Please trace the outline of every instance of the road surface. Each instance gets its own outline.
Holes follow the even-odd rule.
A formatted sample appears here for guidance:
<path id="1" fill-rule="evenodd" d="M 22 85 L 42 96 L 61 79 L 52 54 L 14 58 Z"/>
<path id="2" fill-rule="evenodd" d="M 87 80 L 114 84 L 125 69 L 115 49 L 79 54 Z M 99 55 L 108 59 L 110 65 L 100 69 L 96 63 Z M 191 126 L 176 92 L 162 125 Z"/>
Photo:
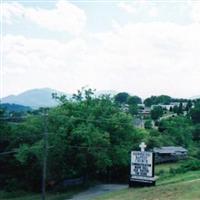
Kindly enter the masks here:
<path id="1" fill-rule="evenodd" d="M 128 187 L 128 185 L 116 184 L 99 184 L 101 185 L 97 185 L 93 187 L 92 187 L 85 191 L 75 195 L 70 199 L 65 199 L 68 200 L 90 200 L 94 199 L 94 198 L 107 193 L 119 190 L 124 189 Z"/>

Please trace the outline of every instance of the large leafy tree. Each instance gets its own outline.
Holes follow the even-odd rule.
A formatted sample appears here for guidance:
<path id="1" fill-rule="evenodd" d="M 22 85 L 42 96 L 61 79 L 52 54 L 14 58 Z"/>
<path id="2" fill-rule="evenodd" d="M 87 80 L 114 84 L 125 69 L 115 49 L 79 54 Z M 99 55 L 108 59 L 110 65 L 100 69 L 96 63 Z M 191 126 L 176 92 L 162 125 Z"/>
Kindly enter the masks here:
<path id="1" fill-rule="evenodd" d="M 85 176 L 93 177 L 102 175 L 104 176 L 113 171 L 119 173 L 120 170 L 124 171 L 128 169 L 130 153 L 131 149 L 136 148 L 141 141 L 142 135 L 135 130 L 132 124 L 132 118 L 129 114 L 122 112 L 118 105 L 108 96 L 104 95 L 100 97 L 95 97 L 92 89 L 87 90 L 80 90 L 77 94 L 73 95 L 73 99 L 69 100 L 64 96 L 59 97 L 54 94 L 54 98 L 60 101 L 60 105 L 49 110 L 48 115 L 48 141 L 49 145 L 48 162 L 48 181 L 59 182 L 64 179 Z M 19 134 L 23 141 L 13 140 L 12 146 L 19 149 L 16 155 L 16 161 L 19 167 L 25 170 L 20 173 L 26 183 L 30 182 L 29 186 L 34 188 L 34 185 L 39 185 L 41 173 L 43 154 L 43 117 L 40 110 L 33 115 L 28 117 L 26 121 L 18 125 L 13 129 L 15 135 Z M 31 172 L 34 176 L 28 176 Z"/>
<path id="2" fill-rule="evenodd" d="M 162 95 L 158 96 L 152 96 L 148 98 L 147 97 L 144 101 L 144 103 L 147 107 L 151 107 L 152 105 L 165 104 L 170 104 L 170 103 L 172 100 L 173 99 L 169 96 L 165 95 Z"/>
<path id="3" fill-rule="evenodd" d="M 157 120 L 163 115 L 163 111 L 162 107 L 158 106 L 155 106 L 151 111 L 151 117 L 153 120 Z"/>
<path id="4" fill-rule="evenodd" d="M 142 99 L 140 97 L 136 96 L 129 96 L 127 102 L 129 105 L 134 105 L 141 104 L 142 103 Z"/>
<path id="5" fill-rule="evenodd" d="M 125 92 L 120 92 L 122 93 L 118 93 L 117 96 L 116 94 L 114 98 L 117 103 L 122 104 L 126 104 L 128 102 L 129 94 Z"/>
<path id="6" fill-rule="evenodd" d="M 191 110 L 190 114 L 193 122 L 196 123 L 200 123 L 200 101 L 197 101 L 194 108 L 192 109 Z"/>
<path id="7" fill-rule="evenodd" d="M 176 145 L 188 147 L 189 146 L 192 144 L 193 134 L 192 136 L 193 130 L 192 124 L 190 120 L 182 116 L 178 116 L 176 117 L 163 120 L 159 123 L 159 131 L 163 132 L 162 133 L 162 140 L 164 145 Z"/>

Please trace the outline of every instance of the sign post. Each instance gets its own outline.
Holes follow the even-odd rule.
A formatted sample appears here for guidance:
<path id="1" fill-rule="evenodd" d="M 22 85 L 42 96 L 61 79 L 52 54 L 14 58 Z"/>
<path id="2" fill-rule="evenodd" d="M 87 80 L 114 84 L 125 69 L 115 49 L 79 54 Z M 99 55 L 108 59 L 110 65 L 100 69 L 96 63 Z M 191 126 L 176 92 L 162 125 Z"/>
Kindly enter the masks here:
<path id="1" fill-rule="evenodd" d="M 141 151 L 132 151 L 131 154 L 131 168 L 129 184 L 130 187 L 149 186 L 155 186 L 156 178 L 154 175 L 154 153 L 145 151 L 146 145 L 144 142 L 142 142 L 139 147 L 141 148 Z"/>

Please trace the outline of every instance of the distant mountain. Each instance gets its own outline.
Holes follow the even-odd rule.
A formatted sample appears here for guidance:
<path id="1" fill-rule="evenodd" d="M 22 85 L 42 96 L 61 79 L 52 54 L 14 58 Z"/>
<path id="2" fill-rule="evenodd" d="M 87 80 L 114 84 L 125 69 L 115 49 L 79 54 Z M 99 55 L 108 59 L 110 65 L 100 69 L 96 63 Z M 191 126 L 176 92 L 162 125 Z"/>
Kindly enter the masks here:
<path id="1" fill-rule="evenodd" d="M 30 108 L 31 107 L 15 104 L 5 103 L 1 103 L 3 104 L 0 104 L 0 108 L 1 108 L 7 111 L 8 112 L 25 112 L 33 110 Z"/>
<path id="2" fill-rule="evenodd" d="M 59 95 L 64 95 L 64 93 L 53 89 L 47 88 L 43 88 L 41 89 L 34 89 L 26 91 L 18 95 L 12 95 L 5 97 L 1 99 L 1 103 L 20 104 L 18 105 L 28 106 L 33 108 L 46 107 L 52 107 L 57 105 L 59 103 L 54 99 L 52 97 L 52 93 L 56 93 Z M 65 94 L 67 96 L 71 96 L 69 95 Z"/>

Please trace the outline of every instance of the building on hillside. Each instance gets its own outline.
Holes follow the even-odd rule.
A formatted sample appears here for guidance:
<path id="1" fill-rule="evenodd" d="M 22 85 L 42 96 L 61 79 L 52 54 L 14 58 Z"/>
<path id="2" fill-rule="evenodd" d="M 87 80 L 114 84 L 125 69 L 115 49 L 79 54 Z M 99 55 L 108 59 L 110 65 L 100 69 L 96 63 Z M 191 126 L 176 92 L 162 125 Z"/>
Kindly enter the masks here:
<path id="1" fill-rule="evenodd" d="M 121 106 L 121 110 L 124 112 L 129 112 L 129 105 L 127 104 L 122 104 Z"/>
<path id="2" fill-rule="evenodd" d="M 159 104 L 157 105 L 153 105 L 151 106 L 151 110 L 154 109 L 154 108 L 159 106 L 163 108 L 163 109 L 170 110 L 170 108 L 173 108 L 173 106 L 169 104 L 170 105 Z"/>
<path id="3" fill-rule="evenodd" d="M 188 158 L 187 157 L 188 152 L 187 149 L 184 148 L 180 146 L 165 146 L 167 147 L 154 148 L 153 151 L 155 154 L 155 161 L 156 163 L 173 162 L 184 159 Z"/>
<path id="4" fill-rule="evenodd" d="M 172 108 L 176 106 L 179 107 L 180 105 L 180 103 L 182 103 L 183 108 L 185 109 L 188 103 L 187 102 L 171 102 L 170 105 Z"/>
<path id="5" fill-rule="evenodd" d="M 150 116 L 151 108 L 146 107 L 143 109 L 139 110 L 139 114 L 140 116 L 145 118 L 146 117 Z"/>
<path id="6" fill-rule="evenodd" d="M 145 104 L 137 104 L 137 105 L 140 109 L 144 109 L 145 108 Z"/>

